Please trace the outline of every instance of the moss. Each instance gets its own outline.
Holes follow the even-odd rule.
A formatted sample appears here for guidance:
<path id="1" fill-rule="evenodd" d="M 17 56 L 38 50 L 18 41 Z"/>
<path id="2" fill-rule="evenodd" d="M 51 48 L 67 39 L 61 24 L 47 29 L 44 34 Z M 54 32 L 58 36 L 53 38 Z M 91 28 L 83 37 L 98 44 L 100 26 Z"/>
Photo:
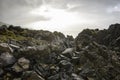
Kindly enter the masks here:
<path id="1" fill-rule="evenodd" d="M 24 40 L 28 39 L 27 38 L 23 36 L 17 35 L 14 39 L 18 41 Z"/>
<path id="2" fill-rule="evenodd" d="M 7 37 L 5 36 L 0 36 L 0 42 L 7 42 Z"/>

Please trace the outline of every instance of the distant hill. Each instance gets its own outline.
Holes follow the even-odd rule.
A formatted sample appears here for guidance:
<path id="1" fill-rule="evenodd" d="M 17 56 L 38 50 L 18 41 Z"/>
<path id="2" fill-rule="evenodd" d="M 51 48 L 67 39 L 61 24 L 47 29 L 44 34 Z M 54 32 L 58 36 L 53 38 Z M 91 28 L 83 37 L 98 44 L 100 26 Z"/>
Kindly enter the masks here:
<path id="1" fill-rule="evenodd" d="M 5 25 L 9 26 L 9 24 L 2 22 L 0 22 L 0 26 Z"/>

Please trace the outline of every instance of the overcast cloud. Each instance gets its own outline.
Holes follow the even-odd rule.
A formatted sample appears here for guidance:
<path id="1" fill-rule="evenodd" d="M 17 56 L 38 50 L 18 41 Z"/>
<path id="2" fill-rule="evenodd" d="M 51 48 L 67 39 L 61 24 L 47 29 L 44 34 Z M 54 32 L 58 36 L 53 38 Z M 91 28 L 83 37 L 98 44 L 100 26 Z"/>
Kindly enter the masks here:
<path id="1" fill-rule="evenodd" d="M 120 21 L 120 0 L 0 0 L 0 21 L 6 23 L 11 24 L 24 26 L 29 28 L 38 29 L 46 29 L 52 31 L 56 30 L 62 32 L 66 34 L 70 34 L 76 36 L 79 32 L 85 28 L 98 28 L 102 29 L 104 28 L 108 28 L 108 25 L 115 23 L 119 23 Z M 62 22 L 60 23 L 54 24 L 54 20 L 60 21 Z M 61 19 L 62 16 L 68 23 L 65 22 L 64 21 L 64 24 Z M 62 15 L 56 19 L 56 16 L 51 16 L 55 14 L 55 15 Z M 43 5 L 47 5 L 47 6 L 45 10 Z M 65 18 L 65 14 L 66 16 L 68 13 L 68 17 L 66 17 L 67 19 L 65 19 Z M 36 25 L 35 23 L 39 23 L 39 26 L 38 24 Z M 63 29 L 61 29 L 57 27 L 61 27 Z M 69 16 L 73 17 L 71 18 L 69 18 Z M 78 16 L 75 19 L 74 17 Z M 44 10 L 44 14 L 43 11 L 40 10 Z M 74 21 L 70 20 L 70 19 L 74 19 L 72 20 Z M 65 25 L 61 25 L 62 23 Z M 47 26 L 45 24 L 46 22 Z M 49 12 L 52 11 L 54 12 Z M 47 15 L 48 13 L 48 17 Z M 56 13 L 57 12 L 59 13 Z M 63 11 L 63 14 L 62 13 Z M 54 26 L 54 29 L 53 27 Z M 60 20 L 59 19 L 60 18 Z"/>

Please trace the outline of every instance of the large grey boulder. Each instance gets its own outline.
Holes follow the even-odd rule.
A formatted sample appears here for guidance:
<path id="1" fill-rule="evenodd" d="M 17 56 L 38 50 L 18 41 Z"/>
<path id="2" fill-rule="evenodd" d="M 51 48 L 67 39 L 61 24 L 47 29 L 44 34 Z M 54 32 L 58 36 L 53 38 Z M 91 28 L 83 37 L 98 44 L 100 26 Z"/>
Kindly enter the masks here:
<path id="1" fill-rule="evenodd" d="M 19 55 L 17 55 L 15 56 L 21 57 L 25 57 L 29 59 L 34 59 L 39 62 L 44 62 L 44 63 L 48 61 L 49 53 L 50 55 L 50 50 L 48 44 L 44 44 L 42 45 L 32 46 L 24 47 L 19 49 Z"/>
<path id="2" fill-rule="evenodd" d="M 0 55 L 0 66 L 4 66 L 2 67 L 7 66 L 14 64 L 16 60 L 14 56 L 7 52 L 3 53 Z"/>
<path id="3" fill-rule="evenodd" d="M 14 64 L 12 68 L 13 68 L 13 71 L 17 72 L 21 72 L 29 69 L 30 63 L 31 62 L 27 59 L 23 57 L 19 59 L 18 59 L 17 63 Z"/>

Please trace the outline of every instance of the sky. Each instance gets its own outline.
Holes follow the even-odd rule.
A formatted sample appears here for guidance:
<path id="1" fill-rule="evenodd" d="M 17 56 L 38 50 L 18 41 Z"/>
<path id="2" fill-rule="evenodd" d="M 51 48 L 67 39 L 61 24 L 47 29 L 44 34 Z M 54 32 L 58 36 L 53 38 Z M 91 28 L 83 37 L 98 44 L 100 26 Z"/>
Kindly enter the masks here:
<path id="1" fill-rule="evenodd" d="M 64 33 L 65 35 L 69 34 L 68 35 L 78 36 L 76 35 L 84 29 L 87 28 L 93 29 L 97 28 L 101 29 L 108 28 L 110 24 L 119 23 L 120 21 L 120 0 L 0 0 L 0 22 L 3 22 L 8 24 L 19 25 L 25 28 L 40 30 L 40 29 L 52 31 L 58 31 Z"/>

